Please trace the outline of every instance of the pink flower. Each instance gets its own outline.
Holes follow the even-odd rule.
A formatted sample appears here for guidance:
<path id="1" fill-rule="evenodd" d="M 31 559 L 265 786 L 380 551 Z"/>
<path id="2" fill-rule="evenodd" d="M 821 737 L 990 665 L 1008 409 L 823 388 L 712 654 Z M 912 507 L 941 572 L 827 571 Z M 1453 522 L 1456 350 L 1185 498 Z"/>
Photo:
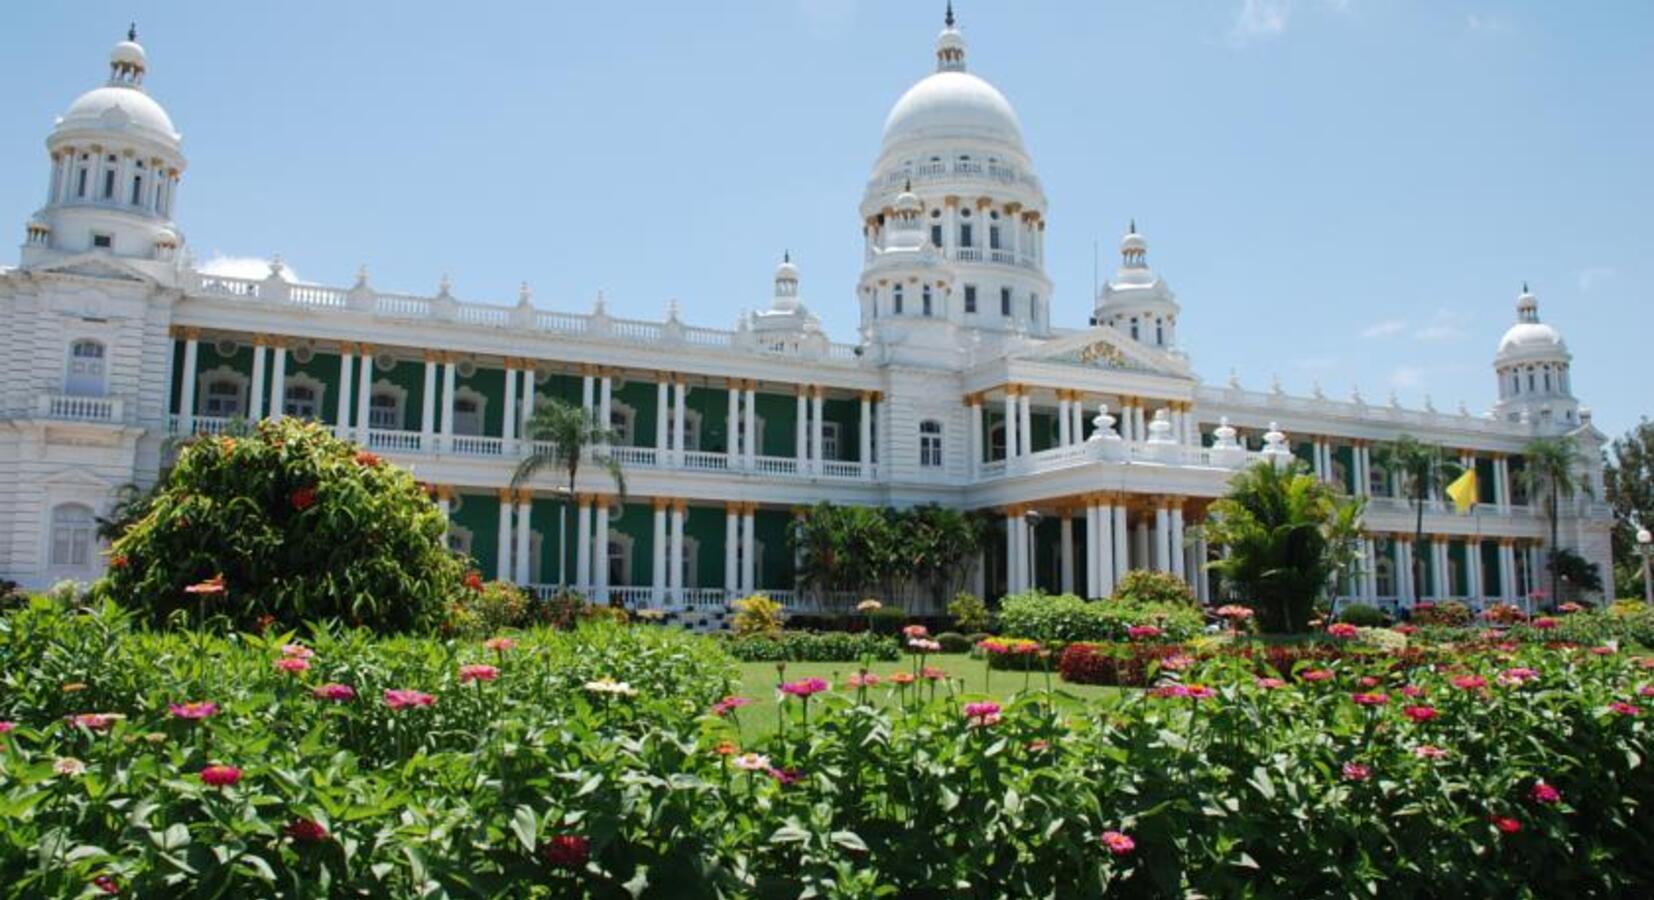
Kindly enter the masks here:
<path id="1" fill-rule="evenodd" d="M 847 685 L 854 688 L 875 687 L 882 683 L 881 677 L 876 674 L 868 673 L 857 673 L 849 676 L 846 681 Z"/>
<path id="2" fill-rule="evenodd" d="M 1654 685 L 1644 685 L 1639 687 L 1637 692 L 1639 696 L 1646 698 L 1654 698 Z"/>
<path id="3" fill-rule="evenodd" d="M 1533 628 L 1540 630 L 1549 630 L 1557 628 L 1560 624 L 1557 619 L 1550 617 L 1538 617 L 1531 623 Z"/>
<path id="4" fill-rule="evenodd" d="M 1378 693 L 1355 693 L 1350 697 L 1355 704 L 1363 706 L 1380 706 L 1388 703 L 1389 699 L 1388 694 Z"/>
<path id="5" fill-rule="evenodd" d="M 1113 856 L 1124 856 L 1130 854 L 1135 848 L 1135 840 L 1122 832 L 1110 830 L 1103 833 L 1101 837 L 1101 842 Z"/>
<path id="6" fill-rule="evenodd" d="M 1161 629 L 1152 625 L 1138 625 L 1127 628 L 1127 635 L 1130 639 L 1135 640 L 1160 637 L 1163 633 Z"/>
<path id="7" fill-rule="evenodd" d="M 499 652 L 503 652 L 514 648 L 518 643 L 511 638 L 502 636 L 488 639 L 484 643 L 484 647 L 490 651 Z"/>
<path id="8" fill-rule="evenodd" d="M 1524 667 L 1508 668 L 1496 678 L 1497 683 L 1503 686 L 1518 686 L 1530 680 L 1537 679 L 1538 675 L 1536 670 Z"/>
<path id="9" fill-rule="evenodd" d="M 902 630 L 902 634 L 909 639 L 925 638 L 929 636 L 928 629 L 923 624 L 911 624 L 906 626 Z"/>
<path id="10" fill-rule="evenodd" d="M 428 707 L 434 705 L 436 698 L 430 694 L 408 689 L 386 689 L 383 694 L 384 703 L 393 710 L 400 710 L 410 707 Z"/>
<path id="11" fill-rule="evenodd" d="M 1157 698 L 1168 699 L 1185 698 L 1189 697 L 1189 689 L 1185 685 L 1179 684 L 1168 684 L 1155 688 L 1150 695 Z"/>
<path id="12" fill-rule="evenodd" d="M 1516 819 L 1511 817 L 1490 816 L 1489 821 L 1501 832 L 1507 834 L 1514 834 L 1520 832 L 1522 829 L 1521 823 Z"/>
<path id="13" fill-rule="evenodd" d="M 308 659 L 314 656 L 314 651 L 302 645 L 289 643 L 282 646 L 281 651 L 284 656 L 294 657 Z"/>
<path id="14" fill-rule="evenodd" d="M 1613 647 L 1603 646 L 1598 646 L 1590 649 L 1592 653 L 1599 656 L 1605 656 L 1612 655 L 1616 652 Z"/>
<path id="15" fill-rule="evenodd" d="M 1445 758 L 1449 755 L 1449 751 L 1443 748 L 1433 745 L 1426 744 L 1415 747 L 1414 753 L 1421 758 L 1436 760 Z"/>
<path id="16" fill-rule="evenodd" d="M 478 681 L 493 682 L 499 677 L 500 671 L 496 666 L 481 664 L 472 664 L 459 667 L 459 679 L 462 684 Z"/>
<path id="17" fill-rule="evenodd" d="M 985 653 L 995 655 L 1002 655 L 1009 652 L 1009 646 L 1003 642 L 997 639 L 990 638 L 979 641 L 975 647 Z"/>
<path id="18" fill-rule="evenodd" d="M 1335 675 L 1332 671 L 1324 669 L 1313 669 L 1304 672 L 1299 676 L 1303 681 L 1310 682 L 1319 682 L 1332 679 Z"/>
<path id="19" fill-rule="evenodd" d="M 1268 690 L 1283 688 L 1287 683 L 1281 679 L 1273 677 L 1258 677 L 1255 682 L 1258 687 Z"/>
<path id="20" fill-rule="evenodd" d="M 1409 698 L 1418 698 L 1424 696 L 1426 692 L 1423 688 L 1416 685 L 1406 685 L 1399 690 L 1403 695 Z"/>
<path id="21" fill-rule="evenodd" d="M 1575 602 L 1565 602 L 1557 606 L 1557 611 L 1564 614 L 1570 614 L 1582 611 L 1585 607 Z"/>
<path id="22" fill-rule="evenodd" d="M 274 662 L 277 668 L 290 673 L 297 673 L 305 671 L 311 668 L 310 662 L 306 659 L 298 657 L 284 657 Z"/>
<path id="23" fill-rule="evenodd" d="M 1215 614 L 1219 617 L 1233 621 L 1245 620 L 1254 617 L 1254 610 L 1246 606 L 1235 604 L 1227 604 L 1216 609 Z"/>
<path id="24" fill-rule="evenodd" d="M 917 679 L 911 672 L 898 672 L 891 675 L 889 680 L 893 683 L 899 685 L 906 685 L 911 684 Z"/>
<path id="25" fill-rule="evenodd" d="M 1362 676 L 1357 682 L 1359 686 L 1366 688 L 1371 688 L 1376 687 L 1381 683 L 1379 678 L 1372 676 Z"/>
<path id="26" fill-rule="evenodd" d="M 69 716 L 69 721 L 74 725 L 93 731 L 106 731 L 122 718 L 121 714 L 97 713 L 88 713 Z"/>
<path id="27" fill-rule="evenodd" d="M 803 774 L 795 768 L 783 768 L 771 767 L 766 770 L 768 775 L 783 787 L 790 786 L 803 780 Z"/>
<path id="28" fill-rule="evenodd" d="M 813 677 L 794 682 L 782 684 L 779 689 L 784 694 L 806 698 L 815 694 L 829 690 L 830 686 L 828 682 L 821 678 Z"/>
<path id="29" fill-rule="evenodd" d="M 215 703 L 207 702 L 188 702 L 181 704 L 169 704 L 169 712 L 172 717 L 189 720 L 202 720 L 218 713 L 218 707 Z"/>
<path id="30" fill-rule="evenodd" d="M 1167 671 L 1182 671 L 1194 665 L 1196 661 L 1193 657 L 1183 654 L 1179 654 L 1164 658 L 1160 662 L 1160 668 Z"/>
<path id="31" fill-rule="evenodd" d="M 1356 782 L 1363 782 L 1369 779 L 1371 775 L 1371 769 L 1367 766 L 1359 763 L 1351 762 L 1343 764 L 1342 773 L 1344 779 Z"/>
<path id="32" fill-rule="evenodd" d="M 1488 682 L 1484 677 L 1477 675 L 1461 675 L 1450 679 L 1453 685 L 1463 690 L 1474 690 L 1483 689 L 1488 686 Z"/>
<path id="33" fill-rule="evenodd" d="M 710 711 L 713 715 L 721 717 L 736 709 L 749 705 L 754 701 L 744 697 L 734 696 L 727 696 L 714 704 Z"/>
<path id="34" fill-rule="evenodd" d="M 313 696 L 318 699 L 336 702 L 347 702 L 356 698 L 356 692 L 351 686 L 339 683 L 328 683 L 316 687 L 313 691 Z"/>
<path id="35" fill-rule="evenodd" d="M 964 705 L 964 714 L 972 726 L 990 726 L 995 724 L 1000 720 L 1001 708 L 999 704 L 991 702 L 974 702 Z"/>
<path id="36" fill-rule="evenodd" d="M 305 818 L 296 818 L 283 827 L 283 833 L 298 843 L 318 843 L 324 841 L 328 838 L 328 831 L 323 825 L 313 819 Z"/>
<path id="37" fill-rule="evenodd" d="M 226 787 L 235 785 L 242 777 L 242 770 L 234 766 L 222 765 L 210 765 L 201 770 L 199 775 L 204 784 L 215 787 Z"/>
<path id="38" fill-rule="evenodd" d="M 921 669 L 920 677 L 926 680 L 935 681 L 941 680 L 945 678 L 947 673 L 942 669 L 932 666 L 926 666 Z"/>
<path id="39" fill-rule="evenodd" d="M 1185 696 L 1196 700 L 1209 699 L 1215 697 L 1217 692 L 1212 688 L 1208 686 L 1197 684 L 1191 684 L 1186 687 Z"/>
<path id="40" fill-rule="evenodd" d="M 1439 715 L 1439 711 L 1434 707 L 1422 705 L 1416 705 L 1403 708 L 1403 715 L 1414 722 L 1422 723 L 1436 719 Z"/>
<path id="41" fill-rule="evenodd" d="M 1625 716 L 1636 716 L 1641 712 L 1638 706 L 1622 701 L 1615 701 L 1609 704 L 1608 709 L 1614 713 Z"/>
<path id="42" fill-rule="evenodd" d="M 914 638 L 909 640 L 907 646 L 911 649 L 923 653 L 933 653 L 940 652 L 941 648 L 939 642 L 925 638 Z"/>
<path id="43" fill-rule="evenodd" d="M 1535 782 L 1530 791 L 1530 798 L 1536 802 L 1546 804 L 1554 804 L 1560 802 L 1562 796 L 1558 790 L 1541 779 Z"/>
<path id="44" fill-rule="evenodd" d="M 1359 632 L 1357 626 L 1347 623 L 1336 623 L 1327 627 L 1326 632 L 1329 636 L 1340 639 L 1350 639 L 1358 636 Z"/>
<path id="45" fill-rule="evenodd" d="M 0 734 L 8 733 L 14 730 L 17 724 L 11 721 L 0 720 Z"/>

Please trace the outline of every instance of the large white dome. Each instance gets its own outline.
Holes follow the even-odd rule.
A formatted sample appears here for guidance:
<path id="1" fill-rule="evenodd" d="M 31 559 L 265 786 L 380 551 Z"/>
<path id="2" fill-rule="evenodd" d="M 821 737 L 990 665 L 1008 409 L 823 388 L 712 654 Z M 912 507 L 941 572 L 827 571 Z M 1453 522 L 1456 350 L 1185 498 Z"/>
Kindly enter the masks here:
<path id="1" fill-rule="evenodd" d="M 1004 144 L 1024 153 L 1020 123 L 1010 103 L 1000 91 L 983 79 L 964 71 L 938 71 L 921 80 L 900 97 L 889 113 L 884 127 L 882 148 L 886 151 L 909 141 L 962 140 L 985 140 Z"/>
<path id="2" fill-rule="evenodd" d="M 1559 332 L 1549 324 L 1538 322 L 1518 322 L 1510 327 L 1502 337 L 1499 346 L 1499 353 L 1504 354 L 1521 351 L 1567 350 Z"/>
<path id="3" fill-rule="evenodd" d="M 123 86 L 102 86 L 89 91 L 77 98 L 59 120 L 57 127 L 59 131 L 89 129 L 118 131 L 130 130 L 151 138 L 175 145 L 179 137 L 168 114 L 158 103 L 141 90 Z"/>

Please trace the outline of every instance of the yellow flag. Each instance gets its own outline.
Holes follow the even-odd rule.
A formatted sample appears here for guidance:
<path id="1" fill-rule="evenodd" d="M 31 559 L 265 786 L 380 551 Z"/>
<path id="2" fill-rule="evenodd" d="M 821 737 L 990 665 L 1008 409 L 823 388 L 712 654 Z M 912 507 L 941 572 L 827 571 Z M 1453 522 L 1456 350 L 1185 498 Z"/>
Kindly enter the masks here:
<path id="1" fill-rule="evenodd" d="M 1478 484 L 1476 471 L 1473 467 L 1468 469 L 1446 488 L 1446 493 L 1454 503 L 1458 513 L 1468 513 L 1478 500 Z"/>

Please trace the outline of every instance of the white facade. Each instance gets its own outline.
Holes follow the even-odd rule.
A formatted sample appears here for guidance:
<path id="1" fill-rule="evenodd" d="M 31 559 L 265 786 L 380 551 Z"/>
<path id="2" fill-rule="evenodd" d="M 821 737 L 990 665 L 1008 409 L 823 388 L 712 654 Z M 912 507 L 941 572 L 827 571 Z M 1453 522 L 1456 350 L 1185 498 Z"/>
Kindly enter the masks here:
<path id="1" fill-rule="evenodd" d="M 1210 595 L 1201 564 L 1213 550 L 1186 536 L 1237 468 L 1258 457 L 1297 455 L 1322 476 L 1369 497 L 1367 563 L 1343 591 L 1376 602 L 1419 596 L 1513 599 L 1534 588 L 1542 519 L 1522 501 L 1511 467 L 1536 434 L 1575 434 L 1589 481 L 1600 490 L 1600 436 L 1572 395 L 1567 348 L 1525 289 L 1495 361 L 1496 406 L 1484 416 L 1203 384 L 1176 342 L 1182 306 L 1147 260 L 1147 240 L 1133 228 L 1121 241 L 1121 269 L 1098 294 L 1091 323 L 1053 323 L 1044 255 L 1046 199 L 1010 102 L 966 67 L 966 44 L 951 15 L 937 42 L 937 70 L 904 93 L 891 111 L 859 210 L 865 248 L 857 342 L 833 343 L 810 310 L 791 259 L 777 269 L 771 306 L 725 330 L 687 325 L 674 306 L 662 322 L 613 318 L 601 301 L 586 314 L 538 308 L 525 287 L 513 306 L 459 301 L 446 282 L 431 296 L 380 291 L 363 272 L 350 288 L 295 283 L 278 261 L 264 279 L 224 277 L 195 269 L 172 216 L 184 163 L 179 133 L 146 89 L 147 60 L 134 34 L 114 48 L 109 82 L 79 97 L 48 137 L 47 203 L 28 219 L 19 267 L 0 270 L 0 366 L 0 576 L 32 586 L 96 576 L 103 561 L 86 525 L 108 510 L 122 485 L 154 482 L 173 436 L 215 431 L 231 418 L 287 414 L 313 417 L 416 470 L 454 518 L 454 542 L 490 574 L 541 585 L 562 580 L 642 605 L 720 607 L 729 595 L 764 589 L 797 605 L 779 524 L 805 503 L 940 504 L 1002 513 L 1004 534 L 975 577 L 987 593 L 1034 585 L 1103 596 L 1129 568 L 1163 568 Z M 559 391 L 591 408 L 619 430 L 635 516 L 600 472 L 588 470 L 561 526 L 551 490 L 508 491 L 527 413 Z M 1478 514 L 1457 517 L 1438 501 L 1426 513 L 1427 546 L 1412 547 L 1412 515 L 1372 451 L 1403 433 L 1451 448 L 1486 475 Z M 1609 572 L 1607 508 L 1584 499 L 1566 509 L 1563 541 Z M 1426 558 L 1427 586 L 1409 586 L 1408 558 Z"/>

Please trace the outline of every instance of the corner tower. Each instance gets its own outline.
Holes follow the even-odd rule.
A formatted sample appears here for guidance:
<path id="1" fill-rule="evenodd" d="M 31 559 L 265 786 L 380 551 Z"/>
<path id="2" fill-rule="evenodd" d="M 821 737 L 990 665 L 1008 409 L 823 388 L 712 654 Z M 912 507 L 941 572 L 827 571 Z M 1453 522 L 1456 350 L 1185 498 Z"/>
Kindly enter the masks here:
<path id="1" fill-rule="evenodd" d="M 966 44 L 950 5 L 936 44 L 936 70 L 900 96 L 888 115 L 877 160 L 860 205 L 865 243 L 864 269 L 858 286 L 863 340 L 915 362 L 946 366 L 978 342 L 1049 336 L 1051 283 L 1045 275 L 1043 253 L 1046 200 L 1023 141 L 1020 124 L 1009 101 L 989 82 L 967 71 Z"/>
<path id="2" fill-rule="evenodd" d="M 81 253 L 104 253 L 157 270 L 177 268 L 183 240 L 172 219 L 176 193 L 185 164 L 180 137 L 164 108 L 147 94 L 144 83 L 148 71 L 147 56 L 133 27 L 110 53 L 108 81 L 78 97 L 57 121 L 46 142 L 51 164 L 46 203 L 28 222 L 20 261 L 25 268 Z"/>

